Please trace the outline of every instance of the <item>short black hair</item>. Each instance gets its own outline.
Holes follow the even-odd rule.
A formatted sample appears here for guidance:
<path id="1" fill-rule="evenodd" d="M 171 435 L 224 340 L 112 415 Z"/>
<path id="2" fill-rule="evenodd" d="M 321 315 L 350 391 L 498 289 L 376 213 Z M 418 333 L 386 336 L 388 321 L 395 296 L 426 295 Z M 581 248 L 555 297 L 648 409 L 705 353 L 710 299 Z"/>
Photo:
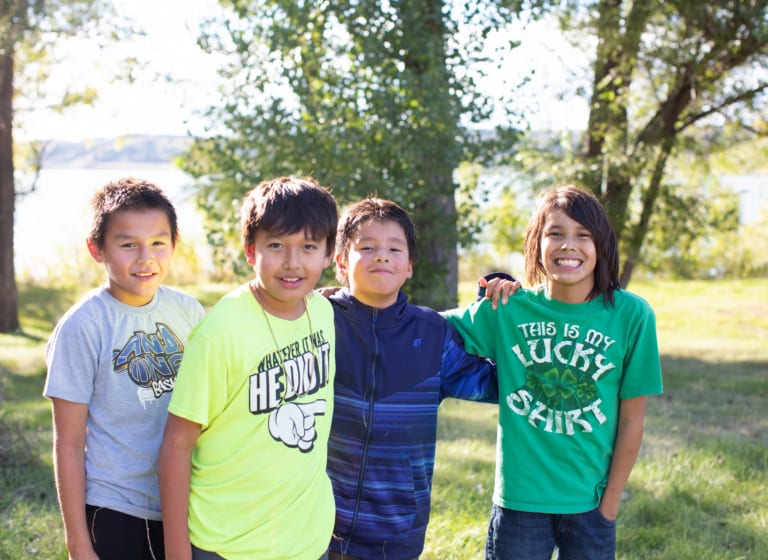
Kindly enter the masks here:
<path id="1" fill-rule="evenodd" d="M 241 209 L 241 238 L 244 249 L 254 242 L 257 230 L 261 229 L 275 235 L 292 234 L 304 230 L 308 237 L 315 240 L 326 239 L 326 256 L 332 255 L 335 243 L 338 214 L 336 202 L 329 189 L 320 185 L 315 179 L 307 177 L 299 178 L 284 176 L 261 182 L 247 194 Z"/>
<path id="2" fill-rule="evenodd" d="M 88 239 L 98 247 L 103 248 L 104 239 L 108 226 L 109 218 L 117 212 L 129 210 L 140 210 L 158 209 L 163 211 L 167 215 L 171 230 L 171 237 L 174 247 L 178 238 L 178 222 L 175 207 L 163 191 L 153 183 L 132 177 L 125 177 L 106 184 L 92 197 L 91 204 L 92 221 Z"/>
<path id="3" fill-rule="evenodd" d="M 409 260 L 413 263 L 416 259 L 416 232 L 414 223 L 410 214 L 395 202 L 375 197 L 368 197 L 358 202 L 353 204 L 346 209 L 339 222 L 336 244 L 336 253 L 346 262 L 352 240 L 355 235 L 363 225 L 372 221 L 381 222 L 389 221 L 398 224 L 403 230 L 407 244 Z M 337 266 L 336 277 L 339 282 L 346 285 L 347 281 Z"/>

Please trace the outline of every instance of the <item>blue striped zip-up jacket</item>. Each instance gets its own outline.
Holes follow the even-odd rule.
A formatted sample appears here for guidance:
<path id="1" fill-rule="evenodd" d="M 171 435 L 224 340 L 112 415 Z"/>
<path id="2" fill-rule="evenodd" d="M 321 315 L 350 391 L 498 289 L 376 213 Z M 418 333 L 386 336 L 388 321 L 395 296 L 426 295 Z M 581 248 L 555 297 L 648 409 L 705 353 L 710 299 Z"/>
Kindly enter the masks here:
<path id="1" fill-rule="evenodd" d="M 337 511 L 331 550 L 356 558 L 398 560 L 417 558 L 422 553 L 430 509 L 430 496 L 435 456 L 438 406 L 444 397 L 498 403 L 498 392 L 495 366 L 487 360 L 465 353 L 461 338 L 441 315 L 433 310 L 409 304 L 405 293 L 400 293 L 395 304 L 383 310 L 360 304 L 345 287 L 330 298 L 334 308 L 337 346 L 336 352 L 335 403 L 328 453 L 328 472 L 333 484 Z"/>

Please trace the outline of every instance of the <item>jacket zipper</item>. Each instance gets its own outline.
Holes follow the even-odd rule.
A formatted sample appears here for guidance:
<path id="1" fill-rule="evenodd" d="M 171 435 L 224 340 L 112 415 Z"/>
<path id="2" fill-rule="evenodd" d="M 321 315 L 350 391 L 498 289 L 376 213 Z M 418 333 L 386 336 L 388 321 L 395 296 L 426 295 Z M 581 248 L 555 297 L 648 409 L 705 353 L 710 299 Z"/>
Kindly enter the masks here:
<path id="1" fill-rule="evenodd" d="M 350 528 L 349 539 L 344 543 L 343 550 L 344 554 L 347 554 L 349 545 L 355 532 L 358 521 L 361 499 L 363 488 L 364 475 L 366 470 L 374 412 L 374 407 L 376 388 L 376 375 L 375 366 L 378 353 L 378 338 L 376 330 L 376 326 L 378 315 L 378 310 L 374 309 L 372 315 L 372 327 L 374 351 L 372 357 L 370 373 L 370 388 L 368 398 L 368 404 L 369 408 L 365 426 L 365 442 L 358 475 L 357 493 L 355 501 L 355 505 Z"/>

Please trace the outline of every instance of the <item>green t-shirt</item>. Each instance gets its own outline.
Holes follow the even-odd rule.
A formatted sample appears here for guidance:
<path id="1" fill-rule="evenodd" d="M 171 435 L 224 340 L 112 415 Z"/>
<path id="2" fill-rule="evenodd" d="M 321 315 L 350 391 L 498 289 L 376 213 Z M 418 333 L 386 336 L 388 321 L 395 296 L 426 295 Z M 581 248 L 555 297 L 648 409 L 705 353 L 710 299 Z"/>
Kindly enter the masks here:
<path id="1" fill-rule="evenodd" d="M 486 299 L 467 308 L 448 311 L 446 317 L 464 337 L 467 350 L 496 360 L 498 368 L 500 404 L 499 412 L 494 503 L 504 508 L 531 512 L 564 514 L 586 512 L 597 507 L 606 484 L 617 430 L 619 400 L 661 393 L 662 383 L 654 314 L 650 306 L 640 297 L 624 291 L 614 292 L 615 306 L 606 305 L 601 297 L 583 304 L 568 304 L 548 298 L 544 291 L 518 290 L 507 304 L 494 311 Z"/>
<path id="2" fill-rule="evenodd" d="M 316 560 L 326 550 L 332 534 L 335 510 L 331 483 L 326 473 L 327 445 L 333 409 L 333 384 L 335 369 L 335 334 L 331 304 L 318 294 L 308 298 L 308 312 L 292 322 L 270 315 L 267 324 L 264 314 L 246 284 L 223 298 L 191 333 L 169 408 L 170 413 L 200 424 L 203 428 L 193 452 L 188 525 L 193 545 L 231 559 Z"/>

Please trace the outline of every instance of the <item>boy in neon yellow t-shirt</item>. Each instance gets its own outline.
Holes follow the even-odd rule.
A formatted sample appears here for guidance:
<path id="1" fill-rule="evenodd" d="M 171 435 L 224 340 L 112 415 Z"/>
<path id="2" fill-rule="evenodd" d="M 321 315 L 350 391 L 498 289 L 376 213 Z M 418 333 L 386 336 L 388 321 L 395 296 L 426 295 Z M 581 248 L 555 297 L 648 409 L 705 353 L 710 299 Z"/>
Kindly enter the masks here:
<path id="1" fill-rule="evenodd" d="M 326 299 L 312 293 L 324 267 L 329 266 L 335 239 L 338 207 L 329 191 L 310 179 L 281 178 L 261 183 L 247 195 L 242 208 L 242 240 L 247 262 L 254 268 L 255 278 L 224 297 L 192 332 L 171 403 L 158 466 L 164 520 L 166 553 L 169 558 L 279 559 L 316 560 L 324 556 L 332 532 L 335 501 L 326 471 L 327 443 L 332 418 L 335 338 L 332 307 Z"/>

